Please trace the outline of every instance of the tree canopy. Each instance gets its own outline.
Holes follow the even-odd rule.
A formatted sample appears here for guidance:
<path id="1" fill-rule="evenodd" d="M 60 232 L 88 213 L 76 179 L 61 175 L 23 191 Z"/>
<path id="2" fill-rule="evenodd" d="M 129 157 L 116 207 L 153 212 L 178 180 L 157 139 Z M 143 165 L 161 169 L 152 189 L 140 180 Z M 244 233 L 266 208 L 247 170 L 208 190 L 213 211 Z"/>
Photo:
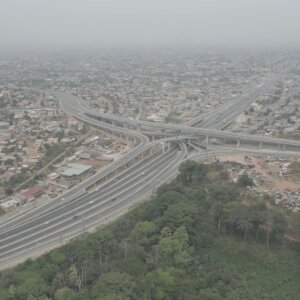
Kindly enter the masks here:
<path id="1" fill-rule="evenodd" d="M 247 300 L 262 299 L 298 299 L 300 294 L 299 243 L 287 241 L 285 237 L 291 228 L 295 228 L 295 234 L 300 234 L 298 219 L 287 217 L 283 210 L 266 203 L 261 199 L 252 196 L 250 201 L 244 184 L 229 182 L 226 170 L 219 164 L 205 165 L 192 162 L 187 162 L 180 166 L 180 173 L 176 180 L 159 188 L 156 195 L 152 200 L 137 207 L 127 214 L 104 228 L 52 251 L 34 260 L 29 260 L 15 268 L 0 272 L 0 299 L 7 300 L 40 299 L 71 300 L 150 300 L 243 299 Z"/>

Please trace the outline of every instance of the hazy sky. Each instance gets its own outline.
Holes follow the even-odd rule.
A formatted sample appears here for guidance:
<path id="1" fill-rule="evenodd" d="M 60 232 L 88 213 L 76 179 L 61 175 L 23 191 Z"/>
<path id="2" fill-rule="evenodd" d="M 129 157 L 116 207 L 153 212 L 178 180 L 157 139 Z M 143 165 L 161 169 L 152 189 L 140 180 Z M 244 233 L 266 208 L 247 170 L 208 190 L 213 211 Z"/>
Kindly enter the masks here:
<path id="1" fill-rule="evenodd" d="M 4 48 L 19 47 L 53 47 L 62 46 L 81 47 L 98 46 L 102 47 L 169 46 L 201 46 L 205 47 L 220 46 L 239 46 L 243 47 L 254 46 L 295 46 L 300 47 L 300 38 L 299 34 L 300 24 L 300 0 L 0 0 L 0 47 Z"/>

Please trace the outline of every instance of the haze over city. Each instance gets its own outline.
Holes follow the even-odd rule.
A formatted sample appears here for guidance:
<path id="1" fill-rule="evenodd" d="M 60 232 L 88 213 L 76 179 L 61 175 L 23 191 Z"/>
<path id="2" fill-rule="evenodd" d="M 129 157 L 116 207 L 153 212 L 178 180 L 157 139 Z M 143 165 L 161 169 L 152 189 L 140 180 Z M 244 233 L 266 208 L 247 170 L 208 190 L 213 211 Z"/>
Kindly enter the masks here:
<path id="1" fill-rule="evenodd" d="M 274 300 L 300 300 L 300 52 L 300 0 L 0 0 L 0 300 Z"/>
<path id="2" fill-rule="evenodd" d="M 51 48 L 78 47 L 102 47 L 106 48 L 119 47 L 158 47 L 162 46 L 189 47 L 193 46 L 208 47 L 296 47 L 300 46 L 298 30 L 300 26 L 300 20 L 298 16 L 300 9 L 300 1 L 293 0 L 184 0 L 92 0 L 1 0 L 0 23 L 1 48 Z"/>

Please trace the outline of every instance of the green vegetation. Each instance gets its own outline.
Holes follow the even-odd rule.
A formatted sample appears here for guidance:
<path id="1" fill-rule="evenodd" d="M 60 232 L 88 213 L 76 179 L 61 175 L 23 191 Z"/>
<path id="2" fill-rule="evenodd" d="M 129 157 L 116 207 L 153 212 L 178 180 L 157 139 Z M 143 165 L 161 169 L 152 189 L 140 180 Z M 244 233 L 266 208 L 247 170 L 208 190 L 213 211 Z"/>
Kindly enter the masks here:
<path id="1" fill-rule="evenodd" d="M 177 300 L 221 300 L 294 299 L 299 299 L 300 290 L 299 243 L 286 241 L 285 235 L 289 229 L 285 216 L 279 209 L 266 205 L 245 190 L 244 184 L 229 183 L 227 171 L 218 163 L 209 166 L 189 161 L 180 166 L 180 174 L 174 182 L 160 187 L 155 197 L 150 201 L 137 207 L 123 217 L 93 234 L 82 237 L 33 261 L 29 260 L 15 269 L 3 271 L 0 276 L 0 299 L 4 299 L 109 300 Z"/>
<path id="2" fill-rule="evenodd" d="M 239 186 L 243 187 L 252 186 L 254 185 L 253 180 L 246 174 L 244 174 L 240 176 L 237 183 L 238 183 Z"/>
<path id="3" fill-rule="evenodd" d="M 46 151 L 41 160 L 38 162 L 37 167 L 42 167 L 46 165 L 52 161 L 61 154 L 65 151 L 68 146 L 66 143 L 59 143 L 55 144 L 46 146 Z"/>

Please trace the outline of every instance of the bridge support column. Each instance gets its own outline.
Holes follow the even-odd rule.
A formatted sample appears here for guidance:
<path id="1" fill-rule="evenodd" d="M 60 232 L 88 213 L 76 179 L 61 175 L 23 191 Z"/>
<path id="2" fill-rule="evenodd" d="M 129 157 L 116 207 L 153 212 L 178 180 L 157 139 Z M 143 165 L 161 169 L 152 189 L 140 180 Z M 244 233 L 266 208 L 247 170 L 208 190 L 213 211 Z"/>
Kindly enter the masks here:
<path id="1" fill-rule="evenodd" d="M 209 137 L 210 136 L 206 136 L 205 143 L 207 145 L 209 145 L 209 140 L 210 142 Z"/>
<path id="2" fill-rule="evenodd" d="M 240 148 L 240 140 L 237 140 L 237 148 Z"/>
<path id="3" fill-rule="evenodd" d="M 154 141 L 154 136 L 152 136 L 152 141 Z"/>
<path id="4" fill-rule="evenodd" d="M 282 149 L 283 147 L 283 151 L 287 150 L 286 149 L 286 145 L 284 143 Z"/>
<path id="5" fill-rule="evenodd" d="M 261 150 L 263 146 L 262 141 L 260 141 L 259 146 L 260 151 Z"/>

